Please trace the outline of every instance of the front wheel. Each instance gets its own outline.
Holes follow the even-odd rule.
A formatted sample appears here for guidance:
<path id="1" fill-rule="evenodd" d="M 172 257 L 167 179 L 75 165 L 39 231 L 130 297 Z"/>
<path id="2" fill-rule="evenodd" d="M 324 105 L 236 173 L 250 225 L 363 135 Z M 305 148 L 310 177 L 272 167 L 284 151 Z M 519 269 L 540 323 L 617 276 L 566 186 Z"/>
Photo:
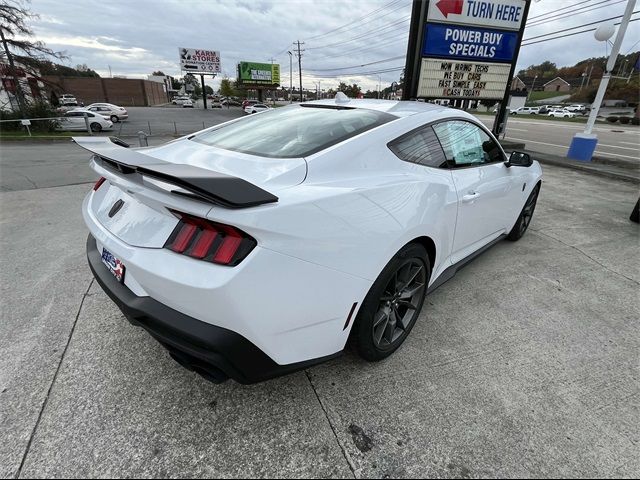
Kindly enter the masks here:
<path id="1" fill-rule="evenodd" d="M 91 131 L 94 132 L 98 132 L 102 131 L 102 127 L 100 124 L 96 123 L 91 123 L 90 126 Z"/>
<path id="2" fill-rule="evenodd" d="M 427 250 L 420 244 L 409 244 L 399 251 L 386 266 L 376 280 L 365 298 L 356 318 L 351 335 L 351 342 L 361 357 L 369 361 L 379 361 L 391 355 L 405 340 L 415 324 L 423 305 L 430 276 L 430 265 Z"/>
<path id="3" fill-rule="evenodd" d="M 117 123 L 119 122 L 119 118 L 115 115 L 112 115 L 110 118 L 110 119 L 112 122 L 113 123 Z"/>
<path id="4" fill-rule="evenodd" d="M 523 208 L 514 226 L 506 238 L 511 241 L 517 241 L 524 235 L 531 221 L 536 205 L 540 189 L 540 185 L 537 185 L 533 190 Z"/>

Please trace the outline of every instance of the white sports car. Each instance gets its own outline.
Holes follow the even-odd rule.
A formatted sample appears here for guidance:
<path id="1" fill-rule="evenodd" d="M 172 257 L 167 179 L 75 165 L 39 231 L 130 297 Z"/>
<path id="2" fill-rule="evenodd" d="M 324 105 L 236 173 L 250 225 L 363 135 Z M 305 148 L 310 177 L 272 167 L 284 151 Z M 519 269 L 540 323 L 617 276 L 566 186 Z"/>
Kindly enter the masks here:
<path id="1" fill-rule="evenodd" d="M 517 240 L 528 229 L 541 185 L 541 167 L 526 154 L 514 153 L 508 158 L 497 141 L 475 117 L 460 111 L 426 103 L 348 99 L 340 95 L 334 99 L 293 105 L 230 121 L 157 147 L 133 149 L 115 137 L 83 137 L 74 140 L 92 153 L 91 166 L 101 177 L 83 202 L 83 215 L 90 232 L 87 243 L 88 261 L 98 282 L 134 325 L 142 326 L 168 349 L 173 359 L 217 383 L 230 377 L 242 383 L 252 383 L 307 367 L 340 354 L 349 340 L 362 357 L 373 362 L 387 357 L 403 343 L 418 318 L 426 294 L 445 282 L 466 262 L 502 238 Z"/>

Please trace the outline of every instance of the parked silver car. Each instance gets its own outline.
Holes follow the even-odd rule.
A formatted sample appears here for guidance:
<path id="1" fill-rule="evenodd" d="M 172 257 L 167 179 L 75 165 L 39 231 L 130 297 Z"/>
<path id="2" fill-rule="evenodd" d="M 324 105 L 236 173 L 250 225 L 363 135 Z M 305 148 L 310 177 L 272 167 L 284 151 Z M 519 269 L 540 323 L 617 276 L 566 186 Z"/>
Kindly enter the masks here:
<path id="1" fill-rule="evenodd" d="M 128 119 L 128 113 L 126 109 L 122 107 L 108 103 L 94 103 L 85 108 L 110 120 L 114 123 Z"/>

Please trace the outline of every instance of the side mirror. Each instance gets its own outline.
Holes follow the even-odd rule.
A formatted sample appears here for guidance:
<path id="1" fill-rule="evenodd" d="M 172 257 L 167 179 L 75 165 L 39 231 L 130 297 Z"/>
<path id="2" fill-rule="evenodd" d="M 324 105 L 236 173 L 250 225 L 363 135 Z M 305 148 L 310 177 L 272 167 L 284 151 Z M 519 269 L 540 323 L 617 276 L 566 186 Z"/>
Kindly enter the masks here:
<path id="1" fill-rule="evenodd" d="M 508 167 L 514 166 L 523 167 L 530 167 L 533 163 L 532 159 L 528 153 L 515 151 L 511 153 L 509 159 L 504 163 Z"/>

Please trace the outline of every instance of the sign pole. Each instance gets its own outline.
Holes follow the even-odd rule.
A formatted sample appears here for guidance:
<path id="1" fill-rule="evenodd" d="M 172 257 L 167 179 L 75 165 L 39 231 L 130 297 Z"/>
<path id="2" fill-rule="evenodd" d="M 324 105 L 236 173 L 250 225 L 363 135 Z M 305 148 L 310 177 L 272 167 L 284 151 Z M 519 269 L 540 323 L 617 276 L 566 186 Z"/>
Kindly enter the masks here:
<path id="1" fill-rule="evenodd" d="M 426 14 L 429 4 L 429 0 L 413 0 L 410 24 L 410 29 L 404 74 L 404 82 L 402 96 L 402 100 L 408 100 L 415 99 L 417 95 L 420 68 L 422 44 L 422 40 L 424 36 L 424 30 Z"/>
<path id="2" fill-rule="evenodd" d="M 501 133 L 505 132 L 507 112 L 511 89 L 511 84 L 513 79 L 524 33 L 526 21 L 531 3 L 531 0 L 527 0 L 524 8 L 523 19 L 520 29 L 518 40 L 515 51 L 504 95 L 494 121 L 492 132 L 498 139 L 500 134 Z"/>
<path id="3" fill-rule="evenodd" d="M 204 75 L 202 74 L 199 76 L 201 77 L 201 81 L 203 98 L 204 109 L 206 110 L 207 108 L 207 98 L 206 94 L 205 85 Z"/>

